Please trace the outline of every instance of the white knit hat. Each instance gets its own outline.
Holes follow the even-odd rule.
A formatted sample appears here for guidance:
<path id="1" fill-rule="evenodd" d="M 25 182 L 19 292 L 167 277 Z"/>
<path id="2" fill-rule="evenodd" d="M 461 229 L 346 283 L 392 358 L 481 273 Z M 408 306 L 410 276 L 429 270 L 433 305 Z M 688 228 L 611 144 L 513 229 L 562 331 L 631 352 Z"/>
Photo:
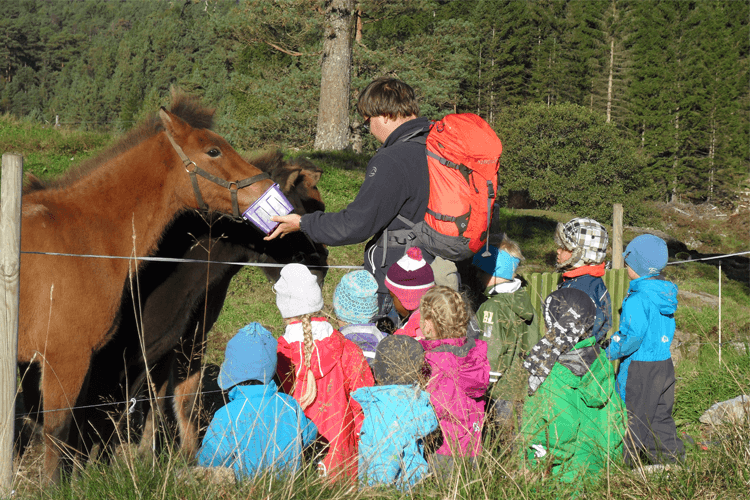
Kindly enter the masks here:
<path id="1" fill-rule="evenodd" d="M 276 293 L 276 304 L 283 318 L 291 318 L 320 311 L 323 307 L 324 303 L 321 289 L 315 277 L 306 266 L 296 263 L 285 265 L 281 270 L 279 279 L 273 288 Z"/>

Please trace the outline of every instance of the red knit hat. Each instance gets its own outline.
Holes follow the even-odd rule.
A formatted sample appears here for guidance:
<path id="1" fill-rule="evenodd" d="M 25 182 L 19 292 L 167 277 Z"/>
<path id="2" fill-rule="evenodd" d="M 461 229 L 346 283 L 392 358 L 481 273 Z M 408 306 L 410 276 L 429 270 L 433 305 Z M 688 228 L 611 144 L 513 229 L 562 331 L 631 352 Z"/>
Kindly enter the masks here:
<path id="1" fill-rule="evenodd" d="M 412 311 L 418 309 L 421 298 L 427 291 L 435 285 L 434 276 L 432 269 L 423 258 L 421 250 L 415 246 L 407 250 L 405 255 L 390 267 L 386 276 L 385 285 L 399 300 L 406 310 Z"/>

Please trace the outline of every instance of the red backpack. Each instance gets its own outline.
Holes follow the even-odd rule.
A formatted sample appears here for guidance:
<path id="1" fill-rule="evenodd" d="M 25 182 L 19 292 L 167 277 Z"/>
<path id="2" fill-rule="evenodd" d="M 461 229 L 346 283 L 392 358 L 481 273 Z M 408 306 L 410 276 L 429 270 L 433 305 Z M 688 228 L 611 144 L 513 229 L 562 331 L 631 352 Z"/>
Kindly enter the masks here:
<path id="1" fill-rule="evenodd" d="M 426 135 L 422 132 L 403 139 L 425 143 L 430 181 L 430 188 L 428 206 L 424 219 L 416 224 L 399 215 L 399 219 L 410 225 L 416 238 L 414 244 L 437 256 L 456 261 L 472 257 L 485 243 L 488 237 L 492 211 L 497 190 L 497 177 L 502 146 L 501 141 L 486 121 L 479 116 L 471 113 L 447 115 L 441 120 L 432 123 Z"/>

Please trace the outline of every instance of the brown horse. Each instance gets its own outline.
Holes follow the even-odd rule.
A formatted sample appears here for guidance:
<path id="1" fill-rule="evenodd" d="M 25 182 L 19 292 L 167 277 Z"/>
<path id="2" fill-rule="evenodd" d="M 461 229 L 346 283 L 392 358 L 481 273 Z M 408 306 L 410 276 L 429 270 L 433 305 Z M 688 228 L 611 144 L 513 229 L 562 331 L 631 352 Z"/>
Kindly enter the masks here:
<path id="1" fill-rule="evenodd" d="M 111 342 L 94 355 L 87 404 L 94 405 L 114 401 L 125 401 L 133 397 L 142 400 L 150 395 L 144 390 L 145 364 L 149 367 L 150 379 L 158 394 L 158 412 L 170 425 L 175 424 L 181 450 L 187 458 L 193 458 L 199 443 L 198 394 L 200 390 L 202 356 L 206 335 L 218 318 L 231 280 L 242 267 L 223 262 L 303 263 L 311 267 L 321 283 L 326 273 L 327 251 L 322 245 L 312 243 L 300 232 L 280 240 L 264 241 L 262 233 L 249 225 L 211 214 L 183 213 L 167 229 L 154 256 L 216 262 L 146 262 L 140 269 L 132 287 L 124 288 L 117 326 Z M 280 186 L 298 214 L 325 209 L 317 185 L 322 170 L 303 158 L 286 162 L 278 152 L 252 159 L 252 164 L 269 174 Z M 77 412 L 76 421 L 83 426 L 81 449 L 85 454 L 97 442 L 112 448 L 118 444 L 118 433 L 110 416 L 114 409 L 125 410 L 122 404 L 98 406 L 93 410 Z M 151 448 L 154 429 L 150 404 L 138 404 L 130 426 L 131 430 L 145 423 L 143 448 Z M 272 282 L 277 280 L 279 268 L 263 267 L 265 273 Z M 24 395 L 32 392 L 24 387 Z"/>
<path id="2" fill-rule="evenodd" d="M 86 393 L 90 361 L 93 355 L 108 343 L 113 332 L 124 286 L 132 269 L 130 260 L 39 255 L 34 252 L 114 256 L 145 256 L 153 252 L 169 223 L 182 211 L 204 207 L 227 213 L 249 206 L 273 183 L 266 176 L 245 189 L 236 190 L 244 181 L 234 181 L 232 192 L 219 184 L 262 174 L 259 169 L 248 163 L 222 138 L 209 130 L 214 112 L 188 97 L 177 95 L 169 112 L 165 109 L 132 132 L 107 152 L 47 187 L 35 180 L 24 189 L 22 221 L 21 295 L 20 300 L 18 355 L 19 363 L 40 363 L 44 410 L 45 472 L 49 480 L 59 482 L 61 449 L 67 444 L 72 422 L 72 409 L 81 395 Z"/>

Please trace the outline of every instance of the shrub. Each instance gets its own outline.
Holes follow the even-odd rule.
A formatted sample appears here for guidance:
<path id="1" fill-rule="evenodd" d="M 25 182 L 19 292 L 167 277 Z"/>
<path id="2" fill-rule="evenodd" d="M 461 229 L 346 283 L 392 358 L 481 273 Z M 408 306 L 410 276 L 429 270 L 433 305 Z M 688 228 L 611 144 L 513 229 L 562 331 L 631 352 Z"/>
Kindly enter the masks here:
<path id="1" fill-rule="evenodd" d="M 622 132 L 614 125 L 605 123 L 603 117 L 580 106 L 569 104 L 555 105 L 532 104 L 506 108 L 494 124 L 505 147 L 501 160 L 500 195 L 506 195 L 511 191 L 527 191 L 530 199 L 542 208 L 573 213 L 578 216 L 610 220 L 613 203 L 622 203 L 627 223 L 637 223 L 648 215 L 643 200 L 649 197 L 646 178 L 641 173 L 643 164 L 634 146 L 622 137 Z"/>

